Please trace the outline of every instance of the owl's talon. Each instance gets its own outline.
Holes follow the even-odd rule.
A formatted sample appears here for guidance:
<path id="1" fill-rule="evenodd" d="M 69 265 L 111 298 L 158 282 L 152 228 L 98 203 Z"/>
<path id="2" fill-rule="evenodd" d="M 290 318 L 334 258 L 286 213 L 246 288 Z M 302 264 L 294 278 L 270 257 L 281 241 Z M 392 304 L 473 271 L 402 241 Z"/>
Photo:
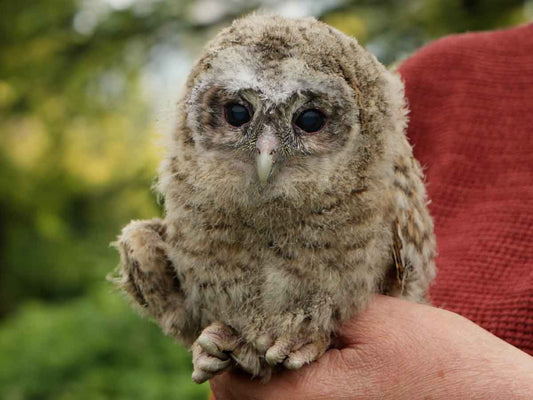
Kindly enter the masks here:
<path id="1" fill-rule="evenodd" d="M 229 359 L 228 353 L 232 352 L 237 347 L 239 340 L 238 336 L 235 333 L 232 328 L 220 322 L 214 322 L 202 331 L 196 342 L 206 353 L 223 361 Z"/>
<path id="2" fill-rule="evenodd" d="M 286 368 L 292 370 L 296 370 L 307 364 L 312 362 L 319 358 L 325 351 L 329 345 L 329 341 L 320 339 L 312 342 L 303 342 L 290 339 L 282 338 L 277 340 L 275 344 L 266 352 L 265 359 L 269 365 L 274 366 L 281 364 Z"/>
<path id="3" fill-rule="evenodd" d="M 228 360 L 229 356 L 218 348 L 217 344 L 212 340 L 212 338 L 204 334 L 202 334 L 197 340 L 198 345 L 208 354 L 213 357 L 215 357 L 221 360 Z"/>
<path id="4" fill-rule="evenodd" d="M 289 355 L 294 347 L 295 341 L 289 338 L 280 338 L 276 340 L 273 346 L 268 349 L 265 355 L 265 359 L 267 363 L 271 366 L 275 366 L 282 363 Z"/>
<path id="5" fill-rule="evenodd" d="M 232 329 L 221 322 L 215 322 L 203 330 L 201 334 L 192 347 L 194 371 L 192 378 L 195 382 L 200 383 L 211 378 L 218 373 L 227 369 L 231 364 L 231 360 L 226 352 L 231 352 L 235 347 L 237 343 L 237 338 Z"/>
<path id="6" fill-rule="evenodd" d="M 230 365 L 230 359 L 223 361 L 217 358 L 207 355 L 203 356 L 198 359 L 195 364 L 196 368 L 207 372 L 214 373 L 224 370 Z"/>
<path id="7" fill-rule="evenodd" d="M 288 357 L 283 363 L 284 367 L 290 370 L 296 370 L 301 368 L 304 364 L 305 363 L 301 360 Z"/>
<path id="8" fill-rule="evenodd" d="M 318 340 L 304 345 L 297 350 L 290 353 L 288 357 L 284 360 L 283 364 L 287 369 L 294 370 L 300 369 L 302 367 L 306 364 L 310 363 L 318 359 L 326 350 L 329 344 L 329 341 L 322 340 Z"/>
<path id="9" fill-rule="evenodd" d="M 268 375 L 268 371 L 264 371 L 261 354 L 255 347 L 244 340 L 229 326 L 221 322 L 214 322 L 203 330 L 201 334 L 193 345 L 193 361 L 195 370 L 199 370 L 209 373 L 216 374 L 227 369 L 233 365 L 237 366 L 244 371 L 254 376 L 264 377 Z M 264 345 L 266 346 L 270 343 L 264 338 Z M 204 377 L 199 372 L 197 376 Z"/>
<path id="10" fill-rule="evenodd" d="M 194 371 L 192 375 L 193 382 L 202 383 L 219 373 L 227 369 L 231 366 L 231 360 L 227 355 L 222 353 L 225 358 L 222 359 L 209 353 L 201 346 L 197 340 L 192 346 L 192 351 Z"/>
<path id="11" fill-rule="evenodd" d="M 191 377 L 194 382 L 198 384 L 201 384 L 214 377 L 214 374 L 202 370 L 196 369 L 193 372 Z"/>

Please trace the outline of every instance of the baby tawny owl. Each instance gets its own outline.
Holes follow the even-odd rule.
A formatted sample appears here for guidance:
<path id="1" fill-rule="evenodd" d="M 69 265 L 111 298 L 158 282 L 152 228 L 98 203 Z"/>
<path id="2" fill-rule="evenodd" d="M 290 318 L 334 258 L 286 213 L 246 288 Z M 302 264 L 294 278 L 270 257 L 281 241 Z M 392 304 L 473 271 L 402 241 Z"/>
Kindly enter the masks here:
<path id="1" fill-rule="evenodd" d="M 155 318 L 166 332 L 192 348 L 194 367 L 193 380 L 203 382 L 222 370 L 235 366 L 267 380 L 273 370 L 282 368 L 295 369 L 318 358 L 328 347 L 335 330 L 364 306 L 374 292 L 423 301 L 434 274 L 435 241 L 420 167 L 405 136 L 407 110 L 401 80 L 386 69 L 355 40 L 314 19 L 287 19 L 276 16 L 253 15 L 239 20 L 216 36 L 207 46 L 190 75 L 179 108 L 178 122 L 160 170 L 159 188 L 165 199 L 166 218 L 132 222 L 124 229 L 117 243 L 122 257 L 117 280 L 147 314 Z"/>

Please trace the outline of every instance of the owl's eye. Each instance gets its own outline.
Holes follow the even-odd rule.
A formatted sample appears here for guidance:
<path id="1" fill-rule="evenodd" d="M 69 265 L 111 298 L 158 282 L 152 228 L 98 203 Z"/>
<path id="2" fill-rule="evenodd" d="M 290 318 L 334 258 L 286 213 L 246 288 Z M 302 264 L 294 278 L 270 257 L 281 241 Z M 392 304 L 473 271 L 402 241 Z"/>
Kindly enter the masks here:
<path id="1" fill-rule="evenodd" d="M 302 112 L 296 119 L 294 123 L 299 128 L 308 133 L 313 133 L 317 132 L 322 129 L 326 121 L 326 116 L 320 111 L 316 109 L 309 109 Z"/>
<path id="2" fill-rule="evenodd" d="M 231 125 L 235 127 L 239 127 L 245 124 L 251 120 L 251 116 L 248 108 L 243 105 L 236 103 L 229 103 L 224 106 L 224 116 L 227 122 Z"/>

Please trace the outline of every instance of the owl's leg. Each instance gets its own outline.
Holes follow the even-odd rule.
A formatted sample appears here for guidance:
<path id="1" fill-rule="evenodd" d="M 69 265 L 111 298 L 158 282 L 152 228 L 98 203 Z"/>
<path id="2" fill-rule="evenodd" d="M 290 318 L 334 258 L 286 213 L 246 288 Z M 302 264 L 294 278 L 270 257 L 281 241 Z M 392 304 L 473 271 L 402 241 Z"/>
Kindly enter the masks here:
<path id="1" fill-rule="evenodd" d="M 282 364 L 286 369 L 296 370 L 300 368 L 304 365 L 312 362 L 316 360 L 326 351 L 330 344 L 330 340 L 323 337 L 311 340 L 301 340 L 290 337 L 281 337 L 276 340 L 273 346 L 268 349 L 265 356 L 267 363 L 273 367 Z"/>
<path id="2" fill-rule="evenodd" d="M 114 245 L 118 248 L 121 258 L 121 262 L 116 275 L 112 280 L 127 293 L 142 308 L 140 309 L 156 319 L 166 333 L 179 337 L 186 320 L 183 304 L 184 298 L 180 288 L 180 284 L 173 267 L 167 256 L 167 245 L 164 239 L 166 233 L 163 221 L 158 219 L 143 221 L 133 221 L 124 228 L 118 240 Z"/>
<path id="3" fill-rule="evenodd" d="M 259 352 L 255 345 L 245 342 L 240 342 L 231 354 L 231 356 L 237 366 L 254 377 L 258 377 L 266 382 L 270 379 L 271 369 L 264 361 L 263 353 Z"/>

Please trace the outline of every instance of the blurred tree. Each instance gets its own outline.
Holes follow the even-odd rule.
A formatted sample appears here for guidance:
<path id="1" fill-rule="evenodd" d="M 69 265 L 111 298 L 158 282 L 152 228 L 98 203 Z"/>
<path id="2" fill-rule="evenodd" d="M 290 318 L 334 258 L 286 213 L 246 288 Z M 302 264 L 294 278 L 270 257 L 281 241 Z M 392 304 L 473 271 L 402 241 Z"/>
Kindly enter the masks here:
<path id="1" fill-rule="evenodd" d="M 353 0 L 345 2 L 323 15 L 322 19 L 343 31 L 357 37 L 359 41 L 376 54 L 380 61 L 388 65 L 406 57 L 422 45 L 434 39 L 448 34 L 479 30 L 487 30 L 506 27 L 526 22 L 532 17 L 532 2 L 527 0 L 511 0 L 503 2 L 496 0 L 406 0 L 401 2 L 393 0 Z"/>
<path id="2" fill-rule="evenodd" d="M 36 297 L 51 300 L 59 300 L 83 293 L 93 282 L 100 281 L 116 260 L 115 253 L 106 246 L 117 235 L 119 226 L 133 217 L 151 216 L 158 213 L 154 199 L 149 190 L 157 159 L 150 123 L 150 111 L 140 94 L 139 73 L 148 49 L 157 36 L 160 25 L 165 19 L 162 5 L 158 13 L 137 16 L 132 10 L 113 11 L 109 8 L 99 11 L 108 13 L 93 32 L 85 35 L 76 31 L 73 24 L 82 12 L 76 2 L 70 0 L 33 2 L 34 1 L 4 1 L 0 3 L 0 98 L 0 168 L 3 172 L 0 181 L 0 314 L 10 311 L 25 298 Z"/>

